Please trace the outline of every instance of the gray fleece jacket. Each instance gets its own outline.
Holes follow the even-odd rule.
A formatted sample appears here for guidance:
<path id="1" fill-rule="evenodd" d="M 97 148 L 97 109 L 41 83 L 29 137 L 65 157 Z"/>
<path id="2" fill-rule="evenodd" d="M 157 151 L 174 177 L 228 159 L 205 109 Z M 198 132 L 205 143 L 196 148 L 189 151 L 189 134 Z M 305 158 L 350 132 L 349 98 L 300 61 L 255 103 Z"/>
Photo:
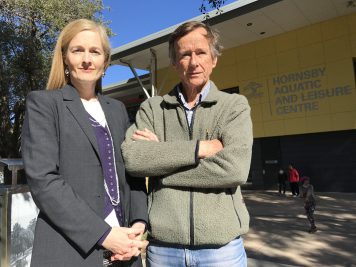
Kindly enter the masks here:
<path id="1" fill-rule="evenodd" d="M 240 185 L 246 182 L 249 171 L 253 138 L 250 114 L 250 108 L 245 97 L 237 94 L 229 94 L 219 91 L 213 82 L 207 96 L 197 107 L 193 115 L 191 131 L 189 128 L 184 109 L 178 101 L 176 88 L 166 95 L 154 97 L 142 103 L 136 117 L 136 123 L 130 127 L 126 134 L 126 139 L 121 147 L 127 171 L 135 177 L 142 177 L 149 176 L 149 191 L 148 208 L 150 229 L 149 234 L 151 241 L 164 243 L 168 245 L 199 246 L 218 246 L 226 244 L 238 236 L 247 232 L 249 227 L 249 215 L 241 194 Z M 196 161 L 195 153 L 197 140 L 219 139 L 223 142 L 224 149 L 213 156 Z M 156 134 L 160 142 L 148 141 L 135 141 L 131 139 L 133 132 L 137 129 L 143 130 L 145 127 Z"/>

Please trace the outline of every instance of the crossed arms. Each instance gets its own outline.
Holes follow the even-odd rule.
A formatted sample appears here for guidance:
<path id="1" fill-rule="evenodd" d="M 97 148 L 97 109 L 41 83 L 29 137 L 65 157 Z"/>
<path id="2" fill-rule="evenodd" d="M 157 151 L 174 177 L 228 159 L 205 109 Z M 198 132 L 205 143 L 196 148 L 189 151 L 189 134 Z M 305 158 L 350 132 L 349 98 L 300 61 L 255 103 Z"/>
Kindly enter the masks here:
<path id="1" fill-rule="evenodd" d="M 239 97 L 236 101 L 231 103 L 226 109 L 227 114 L 220 131 L 219 136 L 212 140 L 199 140 L 198 163 L 195 156 L 196 145 L 198 140 L 184 140 L 164 141 L 164 130 L 155 128 L 157 124 L 155 120 L 157 108 L 160 104 L 154 103 L 155 99 L 143 103 L 136 117 L 136 124 L 132 125 L 127 132 L 125 140 L 122 146 L 122 150 L 126 168 L 131 175 L 136 177 L 155 176 L 162 177 L 161 183 L 166 186 L 202 188 L 226 188 L 235 187 L 246 182 L 250 165 L 251 151 L 253 138 L 249 104 L 245 98 Z"/>

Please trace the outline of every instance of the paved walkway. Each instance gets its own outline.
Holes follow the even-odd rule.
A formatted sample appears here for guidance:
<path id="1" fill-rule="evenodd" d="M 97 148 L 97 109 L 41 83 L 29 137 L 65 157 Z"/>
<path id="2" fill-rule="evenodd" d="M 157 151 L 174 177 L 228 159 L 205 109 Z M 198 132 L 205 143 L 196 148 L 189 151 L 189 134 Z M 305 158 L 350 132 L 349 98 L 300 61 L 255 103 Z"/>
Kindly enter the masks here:
<path id="1" fill-rule="evenodd" d="M 268 191 L 260 191 L 244 190 L 243 194 L 251 216 L 250 231 L 244 237 L 245 246 L 248 257 L 248 267 L 271 267 L 294 266 L 335 266 L 356 267 L 356 194 L 346 193 L 317 193 L 317 206 L 315 214 L 316 222 L 319 231 L 314 234 L 308 234 L 309 224 L 304 214 L 303 201 L 290 195 L 280 197 L 276 192 Z"/>

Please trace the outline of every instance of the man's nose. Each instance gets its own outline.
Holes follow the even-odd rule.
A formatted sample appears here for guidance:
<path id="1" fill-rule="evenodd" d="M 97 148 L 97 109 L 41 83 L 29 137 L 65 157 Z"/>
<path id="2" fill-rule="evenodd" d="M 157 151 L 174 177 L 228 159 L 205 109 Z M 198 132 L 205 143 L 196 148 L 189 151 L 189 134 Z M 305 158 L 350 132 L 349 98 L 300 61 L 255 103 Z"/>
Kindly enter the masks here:
<path id="1" fill-rule="evenodd" d="M 199 59 L 197 55 L 193 52 L 191 55 L 190 64 L 192 66 L 197 66 L 199 61 Z"/>

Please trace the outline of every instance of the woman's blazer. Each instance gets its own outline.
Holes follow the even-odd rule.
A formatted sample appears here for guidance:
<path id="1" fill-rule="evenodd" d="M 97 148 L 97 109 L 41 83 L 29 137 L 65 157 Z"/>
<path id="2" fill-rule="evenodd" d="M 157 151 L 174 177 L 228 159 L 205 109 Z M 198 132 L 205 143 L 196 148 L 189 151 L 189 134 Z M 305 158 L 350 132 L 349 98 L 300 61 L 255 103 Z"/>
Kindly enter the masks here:
<path id="1" fill-rule="evenodd" d="M 37 267 L 77 266 L 95 267 L 102 266 L 103 260 L 102 250 L 96 245 L 98 241 L 109 228 L 103 217 L 105 189 L 97 141 L 86 111 L 75 88 L 69 85 L 59 90 L 34 91 L 28 95 L 26 103 L 26 113 L 22 133 L 22 153 L 29 186 L 34 200 L 40 211 L 37 221 L 31 265 Z M 142 220 L 147 221 L 147 206 L 144 180 L 136 179 L 127 179 L 120 147 L 125 135 L 129 122 L 125 107 L 121 102 L 101 95 L 97 95 L 111 132 L 114 145 L 117 172 L 119 181 L 121 202 L 124 212 L 125 227 L 135 220 Z"/>

